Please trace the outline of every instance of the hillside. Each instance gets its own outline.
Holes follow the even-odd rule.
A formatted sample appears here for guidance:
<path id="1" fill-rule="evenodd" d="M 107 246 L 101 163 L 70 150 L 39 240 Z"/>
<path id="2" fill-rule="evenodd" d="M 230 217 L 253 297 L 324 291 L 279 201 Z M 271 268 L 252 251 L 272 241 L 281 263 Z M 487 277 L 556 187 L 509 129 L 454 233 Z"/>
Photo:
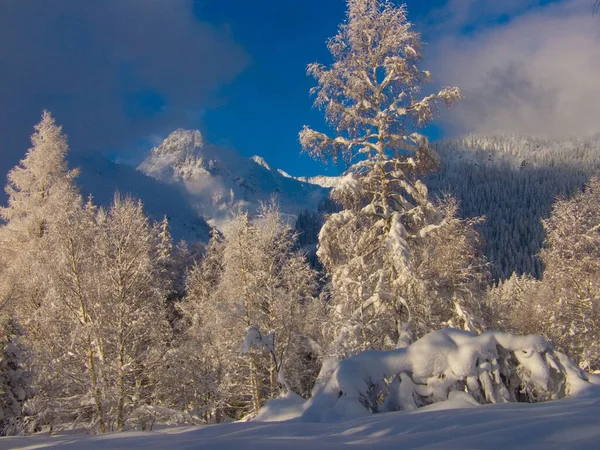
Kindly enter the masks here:
<path id="1" fill-rule="evenodd" d="M 540 278 L 543 269 L 537 255 L 545 238 L 541 220 L 548 217 L 555 199 L 561 196 L 569 196 L 576 192 L 591 176 L 600 172 L 600 134 L 584 137 L 553 139 L 498 134 L 494 135 L 469 135 L 456 139 L 440 141 L 434 145 L 441 158 L 442 164 L 441 171 L 428 177 L 427 183 L 435 195 L 450 192 L 460 200 L 462 215 L 466 217 L 485 216 L 487 221 L 479 227 L 484 240 L 484 251 L 491 263 L 494 279 L 508 278 L 513 271 L 530 274 Z"/>
<path id="2" fill-rule="evenodd" d="M 116 192 L 126 195 L 130 195 L 143 201 L 145 212 L 155 221 L 160 221 L 166 215 L 170 221 L 171 231 L 175 238 L 193 241 L 207 241 L 210 228 L 203 218 L 196 214 L 181 191 L 175 186 L 167 185 L 143 174 L 131 167 L 115 163 L 100 155 L 82 155 L 74 153 L 69 156 L 69 165 L 80 169 L 80 175 L 77 181 L 85 197 L 92 195 L 96 203 L 105 207 L 109 206 Z"/>

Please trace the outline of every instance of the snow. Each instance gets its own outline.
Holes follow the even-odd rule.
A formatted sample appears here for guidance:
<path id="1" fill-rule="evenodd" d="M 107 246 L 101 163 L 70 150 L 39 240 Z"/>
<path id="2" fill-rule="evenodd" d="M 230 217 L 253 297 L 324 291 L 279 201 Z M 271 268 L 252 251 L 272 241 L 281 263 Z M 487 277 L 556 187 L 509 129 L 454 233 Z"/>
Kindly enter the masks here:
<path id="1" fill-rule="evenodd" d="M 296 180 L 307 183 L 316 185 L 327 188 L 333 188 L 337 187 L 340 181 L 341 177 L 327 176 L 314 176 L 312 177 L 294 177 Z"/>
<path id="2" fill-rule="evenodd" d="M 255 422 L 279 422 L 297 418 L 303 413 L 306 401 L 304 399 L 293 392 L 288 391 L 288 393 L 278 398 L 268 400 L 264 407 L 260 409 L 257 415 L 253 420 Z"/>
<path id="3" fill-rule="evenodd" d="M 271 331 L 267 334 L 262 334 L 257 326 L 251 326 L 247 328 L 245 338 L 240 350 L 241 355 L 250 353 L 253 347 L 259 350 L 265 350 L 272 353 L 275 352 L 275 335 L 273 331 Z"/>
<path id="4" fill-rule="evenodd" d="M 144 205 L 144 210 L 154 220 L 160 222 L 164 216 L 168 217 L 170 227 L 173 237 L 177 239 L 208 241 L 210 229 L 206 222 L 196 213 L 180 190 L 173 186 L 162 183 L 126 165 L 115 163 L 98 154 L 86 155 L 74 152 L 68 156 L 70 167 L 80 167 L 80 175 L 76 181 L 81 186 L 82 194 L 86 197 L 92 195 L 95 203 L 108 208 L 112 202 L 116 191 L 124 195 L 131 195 L 141 200 Z"/>
<path id="5" fill-rule="evenodd" d="M 250 159 L 261 166 L 270 171 L 271 170 L 272 170 L 270 166 L 266 161 L 265 159 L 260 156 L 256 155 L 255 155 L 250 158 Z"/>
<path id="6" fill-rule="evenodd" d="M 380 450 L 401 448 L 444 449 L 478 448 L 489 449 L 596 449 L 600 436 L 600 386 L 592 386 L 587 390 L 567 399 L 538 404 L 502 404 L 479 406 L 471 405 L 459 397 L 413 412 L 398 412 L 374 415 L 336 423 L 307 423 L 296 420 L 284 422 L 252 422 L 196 427 L 167 428 L 145 433 L 137 432 L 97 436 L 71 435 L 0 438 L 0 448 L 12 448 L 31 449 L 35 448 L 96 449 L 134 449 L 193 448 L 230 450 L 245 449 L 279 449 L 294 450 L 347 448 L 366 449 L 376 448 Z M 286 405 L 282 401 L 279 411 L 283 419 Z"/>
<path id="7" fill-rule="evenodd" d="M 272 168 L 262 157 L 243 158 L 235 149 L 213 145 L 204 141 L 199 131 L 178 129 L 166 138 L 162 144 L 152 150 L 148 156 L 138 167 L 139 171 L 165 184 L 178 188 L 192 207 L 212 225 L 222 229 L 231 219 L 234 212 L 241 208 L 254 216 L 260 209 L 261 203 L 268 203 L 275 193 L 283 214 L 292 217 L 306 209 L 316 210 L 320 202 L 328 196 L 329 189 L 313 183 L 305 182 L 299 180 Z"/>

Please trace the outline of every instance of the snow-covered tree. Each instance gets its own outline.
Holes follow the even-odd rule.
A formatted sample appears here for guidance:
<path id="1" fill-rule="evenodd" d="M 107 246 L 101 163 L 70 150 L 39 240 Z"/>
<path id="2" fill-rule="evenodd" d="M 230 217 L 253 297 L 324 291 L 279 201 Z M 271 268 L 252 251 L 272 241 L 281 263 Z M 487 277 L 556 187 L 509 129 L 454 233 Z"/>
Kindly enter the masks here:
<path id="1" fill-rule="evenodd" d="M 274 357 L 269 364 L 269 398 L 279 395 L 281 387 L 302 393 L 302 379 L 307 376 L 306 371 L 311 369 L 298 360 L 310 352 L 310 339 L 316 339 L 320 334 L 320 318 L 314 312 L 319 309 L 318 302 L 313 298 L 316 288 L 316 273 L 309 265 L 304 254 L 296 249 L 297 236 L 281 215 L 278 207 L 274 202 L 265 207 L 254 223 L 258 236 L 256 248 L 260 258 L 260 266 L 263 267 L 259 282 L 259 296 L 258 301 L 261 306 L 263 318 L 254 321 L 253 325 L 259 325 L 262 330 L 273 333 L 275 341 L 273 351 Z M 284 387 L 281 380 L 286 380 Z"/>
<path id="2" fill-rule="evenodd" d="M 244 212 L 237 214 L 221 236 L 214 234 L 204 259 L 190 274 L 188 281 L 188 296 L 181 306 L 189 328 L 186 333 L 195 344 L 188 359 L 203 367 L 206 377 L 191 384 L 184 395 L 198 406 L 206 400 L 206 407 L 214 409 L 213 419 L 220 419 L 224 416 L 239 417 L 256 412 L 268 398 L 277 396 L 286 385 L 291 389 L 301 391 L 314 380 L 316 370 L 310 360 L 311 342 L 320 340 L 314 334 L 320 334 L 313 292 L 315 288 L 315 272 L 310 268 L 303 255 L 295 249 L 296 236 L 281 216 L 276 205 L 270 205 L 252 222 Z M 257 351 L 240 352 L 246 329 L 253 326 L 275 338 L 272 355 Z M 307 377 L 313 377 L 309 383 Z"/>
<path id="3" fill-rule="evenodd" d="M 599 172 L 600 166 L 600 133 L 550 138 L 504 133 L 487 135 L 473 134 L 436 142 L 433 146 L 441 157 L 441 170 L 428 175 L 425 180 L 432 194 L 451 192 L 460 202 L 462 218 L 472 218 L 485 215 L 486 221 L 476 226 L 482 237 L 484 254 L 490 262 L 492 275 L 496 282 L 510 278 L 513 272 L 530 275 L 538 279 L 542 279 L 543 265 L 539 255 L 546 235 L 541 220 L 549 217 L 556 197 L 569 197 L 577 193 L 590 178 Z"/>
<path id="4" fill-rule="evenodd" d="M 35 130 L 31 137 L 32 145 L 19 165 L 9 171 L 6 189 L 8 196 L 8 205 L 0 208 L 0 218 L 6 222 L 0 229 L 0 258 L 4 259 L 3 270 L 3 286 L 9 293 L 15 308 L 23 310 L 25 316 L 40 305 L 44 274 L 38 266 L 40 248 L 46 231 L 53 222 L 60 220 L 59 213 L 72 208 L 81 201 L 74 179 L 77 175 L 77 171 L 68 169 L 66 158 L 68 147 L 66 137 L 49 112 L 44 111 L 41 121 L 35 126 Z"/>
<path id="5" fill-rule="evenodd" d="M 56 348 L 69 342 L 63 329 L 64 321 L 62 316 L 54 322 L 55 315 L 49 314 L 56 305 L 49 294 L 53 292 L 52 269 L 59 263 L 50 255 L 55 255 L 56 231 L 68 232 L 70 216 L 81 209 L 81 198 L 74 182 L 77 171 L 68 170 L 66 159 L 68 148 L 66 137 L 49 112 L 44 112 L 41 122 L 36 126 L 32 138 L 32 146 L 20 164 L 9 172 L 7 185 L 8 205 L 0 209 L 0 213 L 6 224 L 0 228 L 0 257 L 2 261 L 2 278 L 3 296 L 9 299 L 5 306 L 9 314 L 13 314 L 24 330 L 23 340 L 29 349 L 35 385 L 39 387 L 40 377 L 48 378 L 52 372 L 38 360 L 37 355 L 49 358 Z M 45 395 L 39 391 L 33 401 L 48 406 L 48 402 L 39 400 Z M 48 407 L 44 407 L 44 414 L 48 417 L 53 414 Z M 69 274 L 72 268 L 68 265 Z"/>
<path id="6" fill-rule="evenodd" d="M 416 126 L 423 126 L 433 118 L 439 103 L 449 106 L 461 96 L 459 90 L 454 87 L 443 88 L 438 93 L 420 97 L 422 85 L 431 79 L 430 72 L 418 68 L 421 57 L 421 44 L 419 34 L 412 30 L 412 25 L 407 21 L 405 7 L 388 0 L 348 0 L 346 21 L 340 27 L 337 35 L 328 41 L 328 48 L 335 60 L 329 68 L 317 63 L 308 65 L 308 73 L 317 79 L 319 85 L 310 91 L 316 95 L 315 105 L 323 109 L 327 119 L 337 133 L 332 137 L 305 127 L 300 134 L 300 140 L 304 150 L 317 157 L 339 159 L 351 161 L 365 157 L 370 160 L 384 160 L 396 158 L 409 168 L 417 163 L 425 165 L 431 157 L 427 147 L 422 145 L 422 137 L 412 134 L 411 130 Z M 417 154 L 418 158 L 407 164 L 409 153 Z"/>
<path id="7" fill-rule="evenodd" d="M 491 329 L 514 332 L 521 334 L 528 334 L 539 333 L 539 313 L 536 309 L 536 304 L 535 300 L 545 288 L 540 281 L 528 275 L 513 273 L 511 277 L 498 283 L 488 289 L 486 302 L 488 306 L 490 319 L 489 325 Z"/>
<path id="8" fill-rule="evenodd" d="M 102 233 L 99 240 L 97 257 L 100 265 L 98 289 L 102 289 L 102 317 L 98 324 L 102 335 L 107 391 L 117 428 L 123 431 L 129 416 L 138 408 L 154 404 L 157 400 L 170 332 L 164 305 L 164 297 L 167 286 L 161 273 L 160 260 L 155 250 L 155 232 L 143 210 L 142 204 L 130 198 L 122 198 L 117 194 L 113 204 L 101 221 Z"/>
<path id="9" fill-rule="evenodd" d="M 429 200 L 427 189 L 417 178 L 437 165 L 437 157 L 428 144 L 415 130 L 432 120 L 440 103 L 449 106 L 461 96 L 457 88 L 447 87 L 434 94 L 422 96 L 422 85 L 431 79 L 429 72 L 420 69 L 421 49 L 420 38 L 407 20 L 405 8 L 387 0 L 349 0 L 346 20 L 327 45 L 335 61 L 330 67 L 310 64 L 307 71 L 317 79 L 318 85 L 311 92 L 316 95 L 315 106 L 322 108 L 335 133 L 333 137 L 306 127 L 300 132 L 300 141 L 305 151 L 317 158 L 343 160 L 351 164 L 345 176 L 332 192 L 332 198 L 345 209 L 331 215 L 320 232 L 318 255 L 331 279 L 333 354 L 344 356 L 368 348 L 391 348 L 402 345 L 445 322 L 468 328 L 477 327 L 470 284 L 481 272 L 470 225 L 457 220 L 455 209 L 438 207 Z M 453 265 L 454 272 L 435 270 L 435 248 L 425 242 L 437 233 L 437 242 L 444 239 L 462 242 L 467 253 L 465 262 Z M 446 261 L 453 260 L 450 245 L 444 249 Z M 437 290 L 433 276 L 446 277 L 438 283 L 446 287 Z M 442 315 L 434 312 L 435 300 L 441 304 Z M 422 301 L 427 295 L 432 296 L 423 308 Z"/>
<path id="10" fill-rule="evenodd" d="M 190 256 L 186 241 L 182 241 L 175 245 L 172 237 L 168 218 L 165 216 L 161 222 L 154 225 L 154 233 L 156 236 L 156 250 L 157 262 L 160 272 L 160 276 L 165 284 L 165 304 L 168 314 L 169 321 L 173 326 L 178 318 L 177 303 L 182 300 L 185 295 L 185 280 L 186 272 L 190 264 Z"/>
<path id="11" fill-rule="evenodd" d="M 582 191 L 570 199 L 559 199 L 554 205 L 551 216 L 543 222 L 547 237 L 541 255 L 545 268 L 542 282 L 548 288 L 538 301 L 539 308 L 542 315 L 544 332 L 557 347 L 575 359 L 584 370 L 600 370 L 600 341 L 598 337 L 600 328 L 600 179 L 592 178 Z"/>
<path id="12" fill-rule="evenodd" d="M 99 432 L 106 432 L 106 398 L 101 388 L 104 352 L 100 334 L 101 328 L 100 320 L 104 310 L 102 290 L 98 283 L 100 267 L 97 250 L 100 227 L 97 217 L 97 208 L 90 200 L 87 204 L 57 213 L 61 219 L 50 226 L 40 256 L 40 268 L 47 276 L 40 307 L 31 312 L 26 324 L 28 336 L 34 358 L 34 364 L 39 396 L 35 401 L 39 425 L 75 421 L 92 423 Z"/>
<path id="13" fill-rule="evenodd" d="M 543 277 L 540 281 L 524 275 L 520 276 L 515 274 L 488 292 L 488 302 L 493 313 L 493 325 L 497 328 L 522 334 L 540 334 L 549 339 L 557 348 L 577 361 L 583 370 L 596 370 L 600 368 L 600 345 L 597 336 L 600 325 L 600 285 L 597 280 L 600 275 L 600 260 L 597 255 L 600 250 L 600 179 L 592 178 L 582 191 L 570 198 L 564 197 L 556 201 L 549 218 L 543 221 L 546 238 L 540 255 L 545 267 Z"/>
<path id="14" fill-rule="evenodd" d="M 24 238 L 41 237 L 52 215 L 68 200 L 73 196 L 74 186 L 74 179 L 77 175 L 77 171 L 68 169 L 66 158 L 68 150 L 67 138 L 48 111 L 44 111 L 41 121 L 35 127 L 35 131 L 31 138 L 32 146 L 20 164 L 9 172 L 6 190 L 8 197 L 8 206 L 0 208 L 0 217 L 6 221 L 10 229 L 18 228 Z"/>
<path id="15" fill-rule="evenodd" d="M 21 433 L 27 429 L 24 406 L 26 401 L 30 399 L 33 395 L 31 375 L 27 368 L 27 350 L 21 341 L 23 331 L 14 318 L 2 318 L 0 325 L 0 435 L 11 435 Z"/>
<path id="16" fill-rule="evenodd" d="M 220 347 L 224 333 L 220 326 L 218 304 L 215 297 L 223 271 L 223 252 L 224 248 L 223 235 L 214 227 L 202 260 L 195 263 L 189 272 L 186 281 L 186 295 L 183 301 L 177 306 L 181 313 L 181 319 L 178 325 L 179 332 L 174 350 L 169 356 L 169 369 L 165 373 L 166 385 L 169 390 L 167 395 L 171 406 L 197 415 L 205 422 L 221 422 L 230 409 L 229 400 L 232 396 L 228 391 L 230 379 L 225 371 L 230 353 Z"/>

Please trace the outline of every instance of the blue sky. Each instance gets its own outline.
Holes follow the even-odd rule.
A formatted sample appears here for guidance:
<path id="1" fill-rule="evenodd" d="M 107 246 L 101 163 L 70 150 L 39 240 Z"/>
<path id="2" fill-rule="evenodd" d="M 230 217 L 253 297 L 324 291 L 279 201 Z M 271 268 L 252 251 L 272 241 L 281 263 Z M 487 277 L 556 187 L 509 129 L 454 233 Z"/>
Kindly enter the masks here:
<path id="1" fill-rule="evenodd" d="M 300 154 L 297 133 L 304 124 L 324 129 L 321 113 L 313 109 L 308 91 L 314 82 L 304 74 L 308 62 L 330 62 L 324 41 L 334 34 L 344 15 L 344 0 L 105 0 L 97 3 L 74 0 L 0 0 L 0 171 L 4 173 L 18 162 L 28 147 L 28 138 L 43 109 L 50 109 L 69 135 L 72 151 L 105 153 L 124 161 L 134 162 L 171 131 L 179 127 L 200 129 L 211 142 L 233 146 L 246 156 L 260 154 L 272 165 L 297 176 L 337 172 Z M 597 123 L 599 99 L 597 76 L 599 72 L 600 19 L 591 17 L 592 0 L 408 0 L 409 18 L 427 43 L 424 66 L 432 71 L 435 83 L 459 85 L 468 99 L 426 132 L 434 138 L 470 131 L 504 130 L 540 134 L 559 130 L 563 133 L 588 131 Z"/>

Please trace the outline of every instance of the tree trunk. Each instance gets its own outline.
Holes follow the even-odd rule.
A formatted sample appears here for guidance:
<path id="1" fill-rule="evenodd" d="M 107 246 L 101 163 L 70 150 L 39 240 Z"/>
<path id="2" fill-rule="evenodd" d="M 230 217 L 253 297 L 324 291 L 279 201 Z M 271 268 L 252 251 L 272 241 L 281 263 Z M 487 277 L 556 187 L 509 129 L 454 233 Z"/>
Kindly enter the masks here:
<path id="1" fill-rule="evenodd" d="M 253 406 L 253 412 L 257 412 L 261 407 L 259 383 L 257 369 L 255 362 L 255 355 L 250 353 L 250 375 L 252 388 Z"/>
<path id="2" fill-rule="evenodd" d="M 125 430 L 124 421 L 125 389 L 125 370 L 124 351 L 123 332 L 122 327 L 120 327 L 119 334 L 120 332 L 119 343 L 119 351 L 118 384 L 118 396 L 117 419 L 117 426 L 120 432 Z M 121 326 L 122 325 L 121 321 L 119 321 Z"/>
<path id="3" fill-rule="evenodd" d="M 88 359 L 91 375 L 91 379 L 94 399 L 96 410 L 98 417 L 98 428 L 100 433 L 105 433 L 106 429 L 105 428 L 104 415 L 102 405 L 101 396 L 101 392 L 98 383 L 98 378 L 94 358 L 94 352 L 91 340 L 88 335 Z"/>

